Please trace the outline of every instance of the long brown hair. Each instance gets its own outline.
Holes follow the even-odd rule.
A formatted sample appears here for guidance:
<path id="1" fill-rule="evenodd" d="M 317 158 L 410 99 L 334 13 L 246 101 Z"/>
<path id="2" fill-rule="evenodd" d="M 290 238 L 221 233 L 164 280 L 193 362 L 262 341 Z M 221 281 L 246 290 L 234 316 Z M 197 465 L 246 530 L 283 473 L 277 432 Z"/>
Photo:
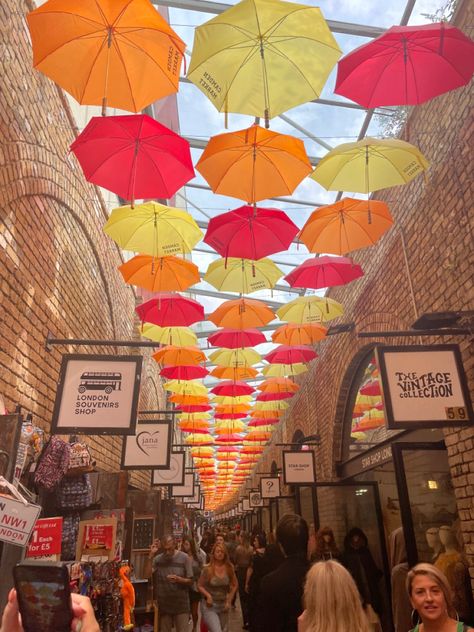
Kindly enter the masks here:
<path id="1" fill-rule="evenodd" d="M 207 566 L 208 572 L 210 577 L 215 576 L 215 551 L 219 548 L 223 550 L 224 554 L 223 564 L 225 565 L 227 573 L 231 582 L 235 574 L 233 565 L 230 560 L 228 551 L 226 546 L 221 544 L 215 544 L 212 549 L 210 556 L 210 560 Z"/>

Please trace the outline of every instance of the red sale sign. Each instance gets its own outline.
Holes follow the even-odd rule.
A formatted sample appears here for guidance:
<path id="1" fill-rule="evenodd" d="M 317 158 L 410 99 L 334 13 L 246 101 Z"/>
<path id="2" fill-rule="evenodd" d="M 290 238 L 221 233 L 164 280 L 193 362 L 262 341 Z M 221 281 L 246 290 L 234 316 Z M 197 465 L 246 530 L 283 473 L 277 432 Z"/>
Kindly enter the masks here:
<path id="1" fill-rule="evenodd" d="M 112 548 L 113 536 L 113 525 L 94 525 L 90 524 L 85 526 L 84 535 L 84 548 L 89 549 L 106 549 L 110 550 Z"/>
<path id="2" fill-rule="evenodd" d="M 25 557 L 39 557 L 57 555 L 61 553 L 61 546 L 63 517 L 52 517 L 52 518 L 37 519 Z"/>

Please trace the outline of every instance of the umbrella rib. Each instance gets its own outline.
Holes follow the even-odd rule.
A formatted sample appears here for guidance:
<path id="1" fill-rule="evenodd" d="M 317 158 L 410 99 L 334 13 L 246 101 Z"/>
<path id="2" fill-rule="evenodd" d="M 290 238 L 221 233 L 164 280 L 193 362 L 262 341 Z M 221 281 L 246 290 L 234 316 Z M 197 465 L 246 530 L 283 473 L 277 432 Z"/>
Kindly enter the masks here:
<path id="1" fill-rule="evenodd" d="M 382 158 L 389 162 L 396 172 L 398 172 L 401 176 L 401 173 L 399 169 L 393 162 L 388 155 L 382 153 L 373 146 L 372 145 L 371 152 L 375 154 L 380 158 Z M 417 156 L 412 152 L 410 152 L 413 157 L 420 166 L 424 169 L 420 163 L 420 162 Z M 405 178 L 403 178 L 405 182 L 409 182 L 409 180 L 405 180 Z M 384 188 L 389 188 L 387 187 L 381 187 Z M 387 150 L 390 151 L 390 149 Z"/>
<path id="2" fill-rule="evenodd" d="M 316 91 L 309 81 L 309 80 L 303 73 L 299 66 L 292 61 L 289 57 L 274 47 L 276 46 L 272 45 L 268 44 L 274 54 L 279 56 L 287 61 L 292 67 L 296 69 L 297 73 L 301 76 L 304 81 L 310 88 L 317 99 L 320 93 Z"/>
<path id="3" fill-rule="evenodd" d="M 64 41 L 60 44 L 54 49 L 47 52 L 41 59 L 37 60 L 35 66 L 37 66 L 43 62 L 44 60 L 53 55 L 62 48 L 73 42 L 80 40 L 84 40 L 89 38 L 94 39 L 97 37 L 103 37 L 105 42 L 106 37 L 102 34 L 102 35 L 95 36 L 95 33 L 100 34 L 102 29 L 93 33 L 89 33 L 82 36 L 76 36 L 64 42 Z"/>
<path id="4" fill-rule="evenodd" d="M 133 88 L 131 84 L 124 58 L 123 57 L 117 42 L 116 39 L 118 38 L 113 38 L 112 41 L 118 57 L 123 67 L 126 80 L 127 84 L 128 84 L 133 105 L 135 111 L 137 111 L 136 101 L 135 98 Z"/>

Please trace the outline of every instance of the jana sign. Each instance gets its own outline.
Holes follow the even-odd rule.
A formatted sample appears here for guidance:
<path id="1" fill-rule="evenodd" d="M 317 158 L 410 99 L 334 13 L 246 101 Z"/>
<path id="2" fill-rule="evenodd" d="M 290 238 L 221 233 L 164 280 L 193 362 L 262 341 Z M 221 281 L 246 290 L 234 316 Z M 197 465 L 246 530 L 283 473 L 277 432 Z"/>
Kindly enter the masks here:
<path id="1" fill-rule="evenodd" d="M 152 485 L 156 486 L 171 485 L 184 485 L 185 465 L 185 452 L 172 452 L 170 458 L 170 464 L 169 469 L 152 470 Z"/>
<path id="2" fill-rule="evenodd" d="M 172 431 L 170 421 L 147 421 L 136 424 L 136 435 L 124 437 L 121 465 L 123 469 L 162 469 L 167 470 L 170 466 L 171 440 Z"/>
<path id="3" fill-rule="evenodd" d="M 262 477 L 260 480 L 260 489 L 262 498 L 276 498 L 280 497 L 280 481 L 279 477 Z"/>
<path id="4" fill-rule="evenodd" d="M 473 411 L 458 345 L 440 345 L 436 346 L 403 346 L 381 347 L 376 350 L 381 380 L 387 428 L 412 428 L 418 426 L 431 427 L 451 425 L 464 425 L 474 423 Z"/>
<path id="5" fill-rule="evenodd" d="M 52 518 L 37 519 L 25 557 L 47 557 L 61 554 L 61 546 L 63 517 L 52 517 Z"/>
<path id="6" fill-rule="evenodd" d="M 142 362 L 141 356 L 109 356 L 72 354 L 63 356 L 52 422 L 52 432 L 56 434 L 78 432 L 85 434 L 134 434 L 135 430 Z"/>
<path id="7" fill-rule="evenodd" d="M 38 517 L 41 510 L 40 506 L 30 504 L 26 504 L 20 500 L 4 496 L 0 496 L 0 540 L 10 544 L 21 546 L 26 546 Z"/>
<path id="8" fill-rule="evenodd" d="M 283 472 L 285 485 L 292 484 L 311 484 L 316 482 L 315 475 L 315 467 L 314 452 L 310 450 L 303 450 L 301 451 L 283 451 Z"/>

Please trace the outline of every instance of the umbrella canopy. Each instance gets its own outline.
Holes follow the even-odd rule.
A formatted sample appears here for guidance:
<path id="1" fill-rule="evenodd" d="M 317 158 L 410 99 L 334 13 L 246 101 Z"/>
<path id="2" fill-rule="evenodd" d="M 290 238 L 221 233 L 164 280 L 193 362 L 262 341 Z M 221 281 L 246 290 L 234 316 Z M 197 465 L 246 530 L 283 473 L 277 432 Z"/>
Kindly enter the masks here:
<path id="1" fill-rule="evenodd" d="M 205 361 L 206 357 L 203 351 L 197 347 L 192 346 L 188 347 L 180 347 L 169 345 L 154 353 L 153 358 L 159 363 L 165 366 L 182 366 L 197 365 L 201 362 Z"/>
<path id="2" fill-rule="evenodd" d="M 204 309 L 198 302 L 192 299 L 184 297 L 178 294 L 162 294 L 157 298 L 151 299 L 136 307 L 136 311 L 141 321 L 162 326 L 188 326 L 195 322 L 204 320 Z"/>
<path id="3" fill-rule="evenodd" d="M 379 380 L 375 379 L 367 382 L 364 386 L 360 388 L 360 393 L 364 395 L 375 396 L 381 395 L 381 388 Z"/>
<path id="4" fill-rule="evenodd" d="M 181 411 L 186 412 L 205 412 L 213 409 L 211 406 L 205 404 L 201 405 L 195 405 L 179 404 L 176 408 Z"/>
<path id="5" fill-rule="evenodd" d="M 253 347 L 266 341 L 265 335 L 257 329 L 238 330 L 228 329 L 222 329 L 208 336 L 208 343 L 212 346 L 221 347 L 231 349 Z"/>
<path id="6" fill-rule="evenodd" d="M 227 405 L 231 405 L 235 404 L 248 403 L 252 401 L 252 395 L 215 395 L 212 399 L 212 404 Z"/>
<path id="7" fill-rule="evenodd" d="M 216 405 L 215 410 L 216 413 L 225 415 L 227 413 L 233 414 L 234 413 L 247 413 L 251 409 L 251 405 L 247 402 L 241 402 L 243 403 L 224 404 L 220 404 Z"/>
<path id="8" fill-rule="evenodd" d="M 329 190 L 366 193 L 407 183 L 429 167 L 429 163 L 417 147 L 407 142 L 397 139 L 381 139 L 367 137 L 356 142 L 342 144 L 329 151 L 319 162 L 310 177 Z"/>
<path id="9" fill-rule="evenodd" d="M 33 46 L 33 65 L 72 95 L 80 104 L 108 106 L 138 113 L 148 105 L 167 95 L 177 92 L 181 65 L 186 45 L 148 0 L 50 0 L 28 14 L 27 19 Z"/>
<path id="10" fill-rule="evenodd" d="M 175 393 L 186 395 L 201 396 L 206 396 L 208 392 L 208 388 L 201 383 L 203 382 L 195 381 L 185 381 L 181 382 L 175 379 L 169 381 L 164 384 L 164 389 L 170 392 Z M 198 412 L 196 411 L 187 411 L 190 412 Z"/>
<path id="11" fill-rule="evenodd" d="M 208 431 L 210 424 L 208 421 L 204 420 L 196 419 L 198 420 L 180 420 L 178 423 L 178 427 L 182 430 L 186 432 L 195 432 L 199 430 L 204 430 Z"/>
<path id="12" fill-rule="evenodd" d="M 293 346 L 281 345 L 263 357 L 268 362 L 274 364 L 291 364 L 308 362 L 316 358 L 317 356 L 316 352 L 309 347 L 301 346 Z"/>
<path id="13" fill-rule="evenodd" d="M 252 349 L 238 349 L 219 349 L 210 354 L 209 359 L 212 363 L 221 366 L 232 367 L 251 366 L 261 361 L 261 355 Z"/>
<path id="14" fill-rule="evenodd" d="M 285 377 L 281 377 L 279 378 L 271 378 L 261 382 L 257 388 L 262 392 L 268 393 L 289 392 L 297 392 L 301 387 L 290 379 Z"/>
<path id="15" fill-rule="evenodd" d="M 335 92 L 344 96 L 368 108 L 375 108 L 380 106 L 417 105 L 444 93 L 469 83 L 474 71 L 474 42 L 458 29 L 446 22 L 417 26 L 394 26 L 387 30 L 383 35 L 356 49 L 339 61 Z"/>
<path id="16" fill-rule="evenodd" d="M 319 323 L 312 323 L 302 324 L 288 323 L 277 328 L 271 336 L 273 342 L 283 344 L 295 346 L 302 345 L 313 345 L 327 336 L 327 329 Z"/>
<path id="17" fill-rule="evenodd" d="M 189 365 L 181 365 L 179 366 L 166 366 L 160 370 L 160 375 L 167 379 L 190 380 L 203 378 L 209 374 L 208 370 L 201 366 Z"/>
<path id="18" fill-rule="evenodd" d="M 344 257 L 322 256 L 307 260 L 302 264 L 295 268 L 287 275 L 284 278 L 291 287 L 297 287 L 317 289 L 343 285 L 363 276 L 362 268 L 350 259 Z"/>
<path id="19" fill-rule="evenodd" d="M 267 258 L 254 261 L 246 259 L 230 257 L 226 259 L 218 259 L 210 264 L 203 280 L 209 283 L 217 289 L 223 291 L 237 292 L 247 294 L 264 289 L 272 289 L 280 278 L 283 276 L 283 272 L 278 268 L 274 262 Z"/>
<path id="20" fill-rule="evenodd" d="M 214 414 L 214 418 L 217 419 L 241 419 L 246 417 L 248 412 L 244 411 L 238 412 L 237 411 L 232 413 L 230 412 L 217 412 Z"/>
<path id="21" fill-rule="evenodd" d="M 132 207 L 135 199 L 156 198 L 170 199 L 183 185 L 195 176 L 191 158 L 189 143 L 183 138 L 154 119 L 144 114 L 107 117 L 93 117 L 82 132 L 71 145 L 71 149 L 78 159 L 88 181 L 108 189 L 123 199 L 132 201 Z"/>
<path id="22" fill-rule="evenodd" d="M 278 317 L 282 320 L 299 324 L 328 321 L 343 315 L 343 306 L 334 300 L 327 297 L 319 297 L 314 295 L 299 297 L 291 301 L 277 310 Z"/>
<path id="23" fill-rule="evenodd" d="M 275 2 L 271 0 L 244 0 L 196 28 L 192 56 L 188 74 L 189 79 L 210 99 L 218 111 L 235 112 L 269 119 L 289 109 L 318 97 L 333 67 L 342 54 L 319 8 L 287 2 Z"/>
<path id="24" fill-rule="evenodd" d="M 283 391 L 279 392 L 275 392 L 261 393 L 256 397 L 256 401 L 275 401 L 280 400 L 289 399 L 294 396 L 294 392 Z"/>
<path id="25" fill-rule="evenodd" d="M 207 318 L 218 326 L 226 327 L 236 329 L 244 329 L 266 325 L 273 320 L 275 316 L 271 309 L 261 302 L 256 300 L 244 298 L 230 300 L 223 303 L 213 312 Z"/>
<path id="26" fill-rule="evenodd" d="M 280 422 L 280 418 L 274 418 L 262 419 L 254 418 L 246 424 L 250 427 L 255 427 L 270 426 L 276 425 Z"/>
<path id="27" fill-rule="evenodd" d="M 270 377 L 284 377 L 292 375 L 298 375 L 307 371 L 308 369 L 307 365 L 303 363 L 297 363 L 295 364 L 272 364 L 264 367 L 262 370 L 263 375 Z"/>
<path id="28" fill-rule="evenodd" d="M 212 417 L 210 413 L 204 412 L 198 412 L 194 413 L 179 413 L 177 416 L 178 420 L 189 421 L 199 421 L 210 420 Z"/>
<path id="29" fill-rule="evenodd" d="M 232 396 L 251 395 L 255 390 L 253 387 L 244 382 L 232 381 L 224 381 L 210 390 L 210 392 L 216 395 Z"/>
<path id="30" fill-rule="evenodd" d="M 299 235 L 299 239 L 305 244 L 310 252 L 328 252 L 340 255 L 375 244 L 378 240 L 393 224 L 393 219 L 386 204 L 380 201 L 374 200 L 365 201 L 351 198 L 345 198 L 333 204 L 322 207 L 313 212 L 305 224 Z"/>
<path id="31" fill-rule="evenodd" d="M 146 289 L 152 292 L 174 291 L 179 290 L 185 290 L 200 281 L 200 277 L 198 267 L 190 261 L 174 256 L 170 256 L 155 258 L 148 255 L 137 255 L 119 266 L 119 270 L 126 283 Z"/>
<path id="32" fill-rule="evenodd" d="M 213 192 L 254 203 L 267 198 L 291 194 L 299 183 L 311 172 L 312 168 L 302 141 L 294 137 L 273 132 L 254 124 L 250 128 L 218 135 L 210 139 L 196 166 L 197 169 L 209 184 Z"/>
<path id="33" fill-rule="evenodd" d="M 129 206 L 125 206 L 114 209 L 104 227 L 104 231 L 123 249 L 148 254 L 154 257 L 161 257 L 178 253 L 191 253 L 194 247 L 201 239 L 203 234 L 190 214 L 185 211 L 153 202 L 147 202 L 137 206 L 133 209 Z"/>
<path id="34" fill-rule="evenodd" d="M 274 419 L 279 418 L 286 412 L 282 409 L 280 410 L 257 410 L 251 411 L 250 416 L 257 419 Z"/>
<path id="35" fill-rule="evenodd" d="M 234 257 L 257 260 L 280 251 L 287 251 L 298 231 L 297 227 L 282 210 L 271 208 L 260 208 L 249 206 L 244 206 L 212 218 L 209 222 L 204 241 L 225 258 Z"/>
<path id="36" fill-rule="evenodd" d="M 210 371 L 210 376 L 215 377 L 221 379 L 236 381 L 244 379 L 250 379 L 255 377 L 258 375 L 258 371 L 252 367 L 227 367 L 217 366 Z"/>
<path id="37" fill-rule="evenodd" d="M 170 402 L 177 404 L 185 404 L 190 405 L 199 404 L 197 405 L 205 404 L 209 404 L 209 398 L 205 395 L 191 395 L 183 393 L 175 393 L 168 397 Z"/>
<path id="38" fill-rule="evenodd" d="M 260 401 L 255 403 L 254 408 L 255 411 L 280 411 L 285 410 L 289 407 L 289 403 L 285 401 L 270 401 L 264 402 Z"/>
<path id="39" fill-rule="evenodd" d="M 156 325 L 144 324 L 140 329 L 140 334 L 144 337 L 164 345 L 174 345 L 175 347 L 188 346 L 196 346 L 198 341 L 194 331 L 188 327 L 160 327 Z"/>

